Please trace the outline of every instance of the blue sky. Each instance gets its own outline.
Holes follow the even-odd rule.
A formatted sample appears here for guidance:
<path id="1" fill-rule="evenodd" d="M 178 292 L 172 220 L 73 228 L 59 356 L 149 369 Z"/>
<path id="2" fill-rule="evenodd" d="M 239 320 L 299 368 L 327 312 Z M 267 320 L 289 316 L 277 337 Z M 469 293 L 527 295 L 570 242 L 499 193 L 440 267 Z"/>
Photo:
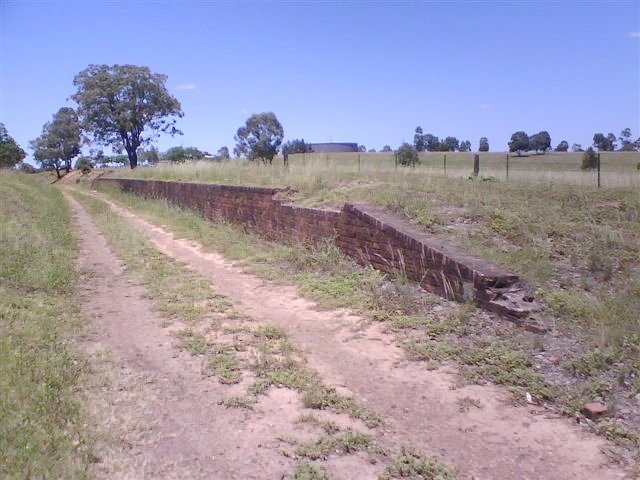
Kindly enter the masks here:
<path id="1" fill-rule="evenodd" d="M 181 102 L 185 116 L 178 123 L 185 135 L 160 139 L 157 144 L 161 150 L 176 145 L 193 146 L 213 152 L 223 145 L 233 148 L 233 135 L 251 113 L 274 111 L 284 126 L 286 139 L 303 138 L 308 142 L 353 141 L 379 150 L 385 143 L 395 148 L 403 141 L 412 141 L 415 126 L 421 125 L 425 133 L 469 139 L 476 150 L 480 136 L 488 137 L 492 151 L 504 151 L 511 134 L 520 129 L 530 134 L 547 129 L 555 146 L 561 139 L 589 146 L 594 132 L 618 133 L 629 126 L 635 138 L 640 137 L 640 1 L 566 2 L 135 2 L 40 2 L 1 0 L 0 5 L 0 120 L 23 148 L 41 132 L 42 125 L 62 106 L 72 106 L 73 77 L 90 64 L 138 64 L 168 76 L 167 88 Z"/>

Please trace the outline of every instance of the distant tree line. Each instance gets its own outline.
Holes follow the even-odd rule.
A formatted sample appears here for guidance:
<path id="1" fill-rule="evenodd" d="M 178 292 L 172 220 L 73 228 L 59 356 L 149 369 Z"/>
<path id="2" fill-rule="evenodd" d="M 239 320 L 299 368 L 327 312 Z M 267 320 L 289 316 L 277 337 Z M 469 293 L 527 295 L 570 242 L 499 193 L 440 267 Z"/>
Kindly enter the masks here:
<path id="1" fill-rule="evenodd" d="M 75 158 L 77 168 L 88 169 L 96 166 L 128 164 L 133 170 L 139 163 L 154 164 L 160 161 L 181 162 L 196 160 L 222 161 L 230 158 L 229 147 L 221 147 L 214 156 L 195 147 L 174 147 L 161 154 L 151 142 L 161 134 L 177 135 L 182 133 L 176 128 L 176 121 L 183 116 L 180 103 L 165 89 L 166 76 L 153 73 L 148 68 L 131 65 L 89 65 L 72 80 L 77 91 L 71 96 L 78 108 L 62 107 L 54 114 L 51 121 L 44 124 L 41 135 L 29 142 L 36 161 L 44 168 L 55 170 L 60 177 L 60 170 L 69 171 Z M 236 157 L 271 164 L 275 155 L 281 151 L 286 159 L 289 154 L 310 152 L 312 148 L 302 139 L 293 139 L 283 144 L 284 128 L 273 112 L 252 114 L 236 132 L 233 152 Z M 397 151 L 403 164 L 415 164 L 418 152 L 468 152 L 472 150 L 471 142 L 452 136 L 441 137 L 425 132 L 419 125 L 414 131 L 413 144 L 404 143 Z M 541 131 L 530 136 L 525 131 L 516 131 L 508 143 L 509 151 L 520 153 L 533 151 L 542 155 L 551 150 L 551 137 L 547 131 Z M 633 141 L 630 128 L 625 128 L 619 135 L 594 133 L 592 148 L 601 151 L 640 151 L 640 137 Z M 23 160 L 26 154 L 8 133 L 4 125 L 0 123 L 0 167 L 13 167 Z M 116 155 L 108 156 L 100 150 L 92 150 L 91 155 L 79 157 L 83 144 L 98 147 L 110 146 Z M 489 139 L 481 137 L 478 144 L 478 152 L 489 152 Z M 553 150 L 567 153 L 570 144 L 562 139 Z M 582 145 L 574 143 L 571 148 L 574 152 L 584 152 Z M 359 152 L 376 152 L 360 144 Z M 392 152 L 390 145 L 384 145 L 381 152 Z"/>

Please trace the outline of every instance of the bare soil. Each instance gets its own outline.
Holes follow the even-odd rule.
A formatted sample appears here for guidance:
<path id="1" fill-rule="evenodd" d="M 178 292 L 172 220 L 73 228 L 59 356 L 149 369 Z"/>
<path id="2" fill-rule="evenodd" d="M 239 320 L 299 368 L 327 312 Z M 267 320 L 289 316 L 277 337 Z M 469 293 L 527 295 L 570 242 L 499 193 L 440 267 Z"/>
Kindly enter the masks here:
<path id="1" fill-rule="evenodd" d="M 356 397 L 383 417 L 385 425 L 370 430 L 344 416 L 322 412 L 324 417 L 369 433 L 386 449 L 395 453 L 405 444 L 436 455 L 459 471 L 461 478 L 486 479 L 623 479 L 626 473 L 609 463 L 602 451 L 610 444 L 567 419 L 556 416 L 539 406 L 515 407 L 505 389 L 493 386 L 459 386 L 453 365 L 430 371 L 419 363 L 406 361 L 393 336 L 347 311 L 319 311 L 313 303 L 300 297 L 293 286 L 277 285 L 243 272 L 220 256 L 146 221 L 112 202 L 110 206 L 143 230 L 161 252 L 182 261 L 209 280 L 215 291 L 228 297 L 236 309 L 261 322 L 286 328 L 293 341 L 303 348 L 311 365 L 328 384 Z M 95 469 L 101 478 L 285 478 L 295 467 L 286 438 L 309 439 L 318 434 L 310 425 L 295 423 L 299 415 L 311 411 L 303 408 L 296 392 L 276 388 L 260 400 L 254 410 L 228 409 L 217 403 L 233 394 L 242 394 L 243 385 L 227 386 L 202 375 L 199 360 L 176 349 L 169 331 L 156 316 L 142 286 L 135 285 L 79 203 L 71 199 L 80 245 L 81 303 L 88 318 L 92 319 L 92 332 L 85 344 L 95 369 L 94 380 L 86 392 L 103 450 Z M 373 462 L 364 454 L 330 457 L 323 465 L 334 479 L 376 478 L 384 469 L 382 462 Z M 459 408 L 466 402 L 471 408 Z"/>

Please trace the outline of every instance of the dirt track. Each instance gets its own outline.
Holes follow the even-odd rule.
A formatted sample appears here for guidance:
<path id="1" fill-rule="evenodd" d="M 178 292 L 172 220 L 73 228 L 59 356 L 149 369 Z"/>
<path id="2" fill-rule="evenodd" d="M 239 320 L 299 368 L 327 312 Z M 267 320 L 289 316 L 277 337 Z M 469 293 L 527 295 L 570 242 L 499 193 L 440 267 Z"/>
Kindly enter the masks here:
<path id="1" fill-rule="evenodd" d="M 160 251 L 184 262 L 210 281 L 215 291 L 227 296 L 238 310 L 261 322 L 286 327 L 293 340 L 305 350 L 310 365 L 330 384 L 352 394 L 384 417 L 386 425 L 372 430 L 343 416 L 323 413 L 339 423 L 369 432 L 384 448 L 398 451 L 400 445 L 411 445 L 440 456 L 448 464 L 456 466 L 463 478 L 488 479 L 596 479 L 623 478 L 623 472 L 606 465 L 607 458 L 599 451 L 606 443 L 563 418 L 552 418 L 536 407 L 518 408 L 511 405 L 503 388 L 480 386 L 456 387 L 455 371 L 428 371 L 418 363 L 404 361 L 402 352 L 394 343 L 392 337 L 379 331 L 375 326 L 361 327 L 361 319 L 344 311 L 318 311 L 313 304 L 299 297 L 294 287 L 274 286 L 239 270 L 219 256 L 145 221 L 126 210 L 112 205 L 119 213 L 143 230 Z M 226 408 L 217 404 L 240 386 L 229 387 L 202 376 L 198 359 L 176 350 L 169 332 L 161 327 L 141 286 L 131 285 L 130 278 L 80 205 L 71 199 L 81 246 L 80 265 L 84 273 L 81 296 L 85 312 L 94 322 L 95 332 L 86 344 L 95 359 L 97 372 L 108 376 L 88 395 L 100 410 L 104 422 L 127 436 L 125 445 L 107 448 L 108 453 L 99 465 L 99 472 L 106 478 L 282 478 L 293 470 L 293 460 L 281 453 L 287 449 L 281 438 L 291 435 L 307 439 L 314 433 L 310 428 L 294 422 L 303 409 L 296 392 L 276 388 L 261 400 L 254 412 Z M 340 457 L 331 457 L 324 464 L 333 478 L 376 478 L 385 466 L 371 463 L 363 454 Z M 457 400 L 467 397 L 478 399 L 484 408 L 461 412 Z M 104 350 L 111 352 L 105 360 Z M 113 390 L 109 382 L 119 385 Z"/>

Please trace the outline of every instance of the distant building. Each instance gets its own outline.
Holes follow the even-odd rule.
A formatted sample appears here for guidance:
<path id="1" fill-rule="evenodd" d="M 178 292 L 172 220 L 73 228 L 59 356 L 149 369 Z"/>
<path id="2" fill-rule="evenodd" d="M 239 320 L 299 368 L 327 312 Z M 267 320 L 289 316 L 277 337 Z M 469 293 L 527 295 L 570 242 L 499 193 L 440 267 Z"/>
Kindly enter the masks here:
<path id="1" fill-rule="evenodd" d="M 358 143 L 311 143 L 309 145 L 314 153 L 337 153 L 354 152 L 358 152 Z"/>

